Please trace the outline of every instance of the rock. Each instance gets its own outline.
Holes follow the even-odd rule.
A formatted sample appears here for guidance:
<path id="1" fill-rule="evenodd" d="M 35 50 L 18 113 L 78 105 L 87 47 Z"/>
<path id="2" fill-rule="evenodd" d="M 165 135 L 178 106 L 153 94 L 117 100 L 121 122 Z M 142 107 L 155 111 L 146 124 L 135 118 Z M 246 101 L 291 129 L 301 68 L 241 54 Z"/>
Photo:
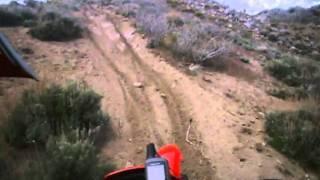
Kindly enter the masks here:
<path id="1" fill-rule="evenodd" d="M 166 97 L 167 99 L 167 95 L 163 93 L 160 93 L 160 96 L 165 99 Z"/>
<path id="2" fill-rule="evenodd" d="M 241 57 L 240 60 L 242 62 L 246 64 L 250 64 L 250 60 L 249 59 L 245 57 Z"/>
<path id="3" fill-rule="evenodd" d="M 241 161 L 239 162 L 245 162 L 246 160 L 246 158 L 242 157 L 238 159 Z"/>
<path id="4" fill-rule="evenodd" d="M 252 135 L 253 132 L 251 131 L 253 130 L 247 127 L 242 127 L 240 132 L 244 134 Z"/>
<path id="5" fill-rule="evenodd" d="M 256 49 L 258 51 L 262 52 L 266 52 L 268 50 L 268 46 L 265 44 L 261 44 L 257 46 Z"/>
<path id="6" fill-rule="evenodd" d="M 132 161 L 128 160 L 130 161 L 127 161 L 125 167 L 132 167 L 133 165 Z"/>
<path id="7" fill-rule="evenodd" d="M 258 118 L 261 119 L 265 119 L 265 113 L 261 112 L 258 112 Z"/>
<path id="8" fill-rule="evenodd" d="M 276 165 L 276 168 L 283 174 L 288 176 L 292 176 L 294 174 L 292 172 L 281 164 L 282 165 L 278 164 L 280 165 Z"/>
<path id="9" fill-rule="evenodd" d="M 141 154 L 142 153 L 144 149 L 141 147 L 139 147 L 136 152 L 137 154 Z"/>
<path id="10" fill-rule="evenodd" d="M 196 74 L 202 70 L 202 66 L 197 64 L 191 64 L 189 67 L 189 69 L 192 74 Z"/>
<path id="11" fill-rule="evenodd" d="M 239 115 L 244 116 L 246 114 L 244 109 L 239 109 L 238 112 Z"/>
<path id="12" fill-rule="evenodd" d="M 311 55 L 314 60 L 319 61 L 320 61 L 320 52 L 319 52 L 315 50 L 313 51 L 312 51 Z"/>
<path id="13" fill-rule="evenodd" d="M 30 54 L 34 54 L 34 52 L 31 48 L 27 47 L 22 47 L 24 48 L 20 48 L 20 50 L 22 53 L 30 55 Z"/>
<path id="14" fill-rule="evenodd" d="M 261 143 L 256 143 L 255 146 L 255 150 L 256 148 L 257 152 L 263 152 L 264 148 L 263 144 Z"/>
<path id="15" fill-rule="evenodd" d="M 134 87 L 139 88 L 143 88 L 144 86 L 142 82 L 135 82 L 133 85 Z"/>
<path id="16" fill-rule="evenodd" d="M 133 141 L 131 137 L 130 139 L 129 137 L 128 142 L 132 142 Z"/>
<path id="17" fill-rule="evenodd" d="M 281 57 L 281 53 L 276 50 L 273 49 L 269 49 L 266 54 L 266 58 L 270 60 L 277 59 Z"/>
<path id="18" fill-rule="evenodd" d="M 209 78 L 210 77 L 204 76 L 202 77 L 203 81 L 210 83 L 212 83 L 211 79 Z"/>
<path id="19" fill-rule="evenodd" d="M 279 34 L 274 32 L 273 32 L 269 34 L 268 35 L 268 40 L 274 42 L 278 41 Z"/>

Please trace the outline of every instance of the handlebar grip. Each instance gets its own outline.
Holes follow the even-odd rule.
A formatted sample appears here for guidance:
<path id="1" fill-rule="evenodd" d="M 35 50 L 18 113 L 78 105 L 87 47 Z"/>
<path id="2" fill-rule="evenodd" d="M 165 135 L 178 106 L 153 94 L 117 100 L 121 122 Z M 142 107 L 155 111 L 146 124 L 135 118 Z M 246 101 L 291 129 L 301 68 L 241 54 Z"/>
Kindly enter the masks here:
<path id="1" fill-rule="evenodd" d="M 156 149 L 154 143 L 151 143 L 147 145 L 147 155 L 146 159 L 155 158 L 157 155 Z"/>

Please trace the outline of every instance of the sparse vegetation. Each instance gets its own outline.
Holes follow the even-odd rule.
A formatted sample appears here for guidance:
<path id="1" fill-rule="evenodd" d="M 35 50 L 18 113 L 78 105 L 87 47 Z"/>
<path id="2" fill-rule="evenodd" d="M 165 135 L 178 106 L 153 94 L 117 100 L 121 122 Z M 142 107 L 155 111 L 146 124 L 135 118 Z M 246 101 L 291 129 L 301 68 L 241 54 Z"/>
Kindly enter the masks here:
<path id="1" fill-rule="evenodd" d="M 144 8 L 139 10 L 139 12 L 136 17 L 136 24 L 138 29 L 150 38 L 150 45 L 154 47 L 159 46 L 160 41 L 164 38 L 168 31 L 168 25 L 167 20 L 162 11 L 161 7 L 154 6 L 152 5 L 148 5 L 150 6 L 145 6 Z"/>
<path id="2" fill-rule="evenodd" d="M 171 5 L 173 7 L 174 7 L 178 6 L 180 2 L 178 1 L 180 0 L 167 0 L 167 3 Z"/>
<path id="3" fill-rule="evenodd" d="M 87 180 L 96 180 L 103 179 L 104 174 L 111 171 L 115 168 L 111 162 L 107 163 L 99 161 L 97 154 L 97 150 L 91 142 L 87 140 L 81 140 L 71 141 L 62 136 L 58 138 L 50 140 L 44 150 L 36 150 L 37 154 L 32 161 L 28 162 L 28 166 L 23 173 L 23 179 L 28 180 L 54 180 L 58 179 L 65 180 L 76 180 L 80 179 Z"/>
<path id="4" fill-rule="evenodd" d="M 217 66 L 221 67 L 224 63 L 224 55 L 229 53 L 229 48 L 222 38 L 219 39 L 220 33 L 220 28 L 209 23 L 205 23 L 198 20 L 194 17 L 190 18 L 186 21 L 178 15 L 173 15 L 167 16 L 166 14 L 167 8 L 155 1 L 146 2 L 142 0 L 139 0 L 128 3 L 120 2 L 116 3 L 119 7 L 119 9 L 126 9 L 124 7 L 135 7 L 136 17 L 136 25 L 139 31 L 143 33 L 148 37 L 149 41 L 148 47 L 153 48 L 161 46 L 167 49 L 180 59 L 208 66 Z M 128 16 L 128 10 L 123 10 L 119 13 Z M 178 1 L 166 1 L 171 5 L 179 3 Z"/>
<path id="5" fill-rule="evenodd" d="M 99 161 L 93 137 L 91 136 L 98 132 L 97 126 L 107 125 L 108 117 L 103 115 L 100 106 L 101 97 L 97 94 L 82 84 L 72 83 L 65 87 L 54 85 L 47 88 L 40 92 L 30 91 L 26 91 L 23 95 L 21 101 L 11 113 L 8 120 L 7 125 L 3 128 L 6 139 L 9 144 L 3 143 L 1 134 L 0 138 L 1 147 L 5 147 L 8 149 L 12 144 L 11 152 L 5 155 L 0 147 L 0 178 L 7 180 L 16 179 L 21 176 L 27 180 L 54 180 L 58 179 L 65 180 L 75 180 L 79 179 L 90 180 L 95 180 L 102 179 L 104 174 L 114 169 L 114 166 L 109 162 L 106 163 Z M 21 147 L 30 149 L 31 161 L 26 158 L 18 159 L 19 162 L 11 167 L 11 162 L 17 161 L 10 157 L 21 150 Z M 28 166 L 20 169 L 20 164 L 27 164 Z M 17 169 L 19 169 L 19 173 L 17 175 Z M 104 141 L 109 139 L 103 139 Z"/>
<path id="6" fill-rule="evenodd" d="M 24 25 L 22 24 L 26 21 L 33 21 L 37 19 L 37 16 L 35 12 L 30 8 L 21 6 L 15 6 L 11 7 L 11 6 L 6 7 L 2 6 L 4 7 L 0 7 L 0 27 L 7 27 Z"/>
<path id="7" fill-rule="evenodd" d="M 295 112 L 277 112 L 269 113 L 266 118 L 266 131 L 270 137 L 269 142 L 272 146 L 288 156 L 298 160 L 303 163 L 318 169 L 320 168 L 320 153 L 320 133 L 319 114 L 318 110 L 300 110 Z"/>
<path id="8" fill-rule="evenodd" d="M 294 93 L 287 88 L 280 88 L 278 89 L 273 89 L 268 91 L 268 95 L 269 94 L 273 96 L 284 100 L 289 99 L 294 97 Z"/>
<path id="9" fill-rule="evenodd" d="M 254 50 L 254 46 L 252 40 L 251 40 L 248 38 L 238 36 L 234 39 L 234 43 L 245 48 L 246 49 L 250 51 Z"/>
<path id="10" fill-rule="evenodd" d="M 282 59 L 272 61 L 267 64 L 266 68 L 272 76 L 279 80 L 283 82 L 291 88 L 290 92 L 286 90 L 276 91 L 271 92 L 270 94 L 276 96 L 280 98 L 285 99 L 292 97 L 294 97 L 297 99 L 303 99 L 309 97 L 313 97 L 319 101 L 319 92 L 318 94 L 319 86 L 318 82 L 319 78 L 319 73 L 320 68 L 318 64 L 314 61 L 306 59 L 299 59 L 299 58 L 286 55 L 281 58 Z"/>
<path id="11" fill-rule="evenodd" d="M 171 45 L 167 43 L 168 49 L 170 49 L 176 56 L 185 58 L 191 60 L 196 63 L 208 66 L 215 65 L 222 63 L 223 65 L 223 56 L 227 54 L 229 49 L 228 50 L 227 44 L 223 41 L 219 40 L 215 37 L 214 37 L 217 33 L 217 28 L 211 25 L 198 22 L 198 23 L 193 22 L 193 23 L 184 26 L 180 29 L 176 31 L 172 34 L 175 38 L 172 38 Z"/>
<path id="12" fill-rule="evenodd" d="M 78 22 L 74 19 L 70 17 L 65 16 L 61 14 L 53 12 L 48 12 L 41 17 L 36 26 L 32 27 L 30 30 L 30 34 L 34 37 L 41 40 L 48 41 L 66 41 L 76 39 L 81 37 L 83 29 L 82 28 Z"/>
<path id="13" fill-rule="evenodd" d="M 282 81 L 290 86 L 298 87 L 299 86 L 307 86 L 310 82 L 310 81 L 318 70 L 318 66 L 310 61 L 308 61 L 300 60 L 294 57 L 290 56 L 283 56 L 283 58 L 278 60 L 275 60 L 268 64 L 266 68 L 271 74 L 273 76 L 279 80 Z"/>
<path id="14" fill-rule="evenodd" d="M 81 139 L 89 136 L 89 131 L 99 126 L 101 126 L 108 120 L 108 116 L 104 116 L 100 108 L 100 104 L 101 96 L 95 93 L 91 90 L 77 84 L 72 84 L 64 88 L 56 85 L 50 87 L 39 94 L 33 91 L 26 91 L 23 96 L 21 102 L 16 107 L 9 117 L 8 125 L 5 129 L 6 138 L 9 144 L 20 147 L 36 143 L 44 146 L 51 136 L 57 137 L 63 134 L 68 135 L 74 133 Z"/>

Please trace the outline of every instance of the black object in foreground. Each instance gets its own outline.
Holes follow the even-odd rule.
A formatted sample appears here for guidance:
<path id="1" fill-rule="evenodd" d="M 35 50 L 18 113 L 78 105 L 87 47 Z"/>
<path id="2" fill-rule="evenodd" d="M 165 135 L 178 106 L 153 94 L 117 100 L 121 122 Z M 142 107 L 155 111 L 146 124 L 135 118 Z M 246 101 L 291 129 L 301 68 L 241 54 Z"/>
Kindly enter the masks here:
<path id="1" fill-rule="evenodd" d="M 0 77 L 8 77 L 27 78 L 31 78 L 37 80 L 36 74 L 33 71 L 22 58 L 13 47 L 6 36 L 2 33 L 0 31 Z"/>

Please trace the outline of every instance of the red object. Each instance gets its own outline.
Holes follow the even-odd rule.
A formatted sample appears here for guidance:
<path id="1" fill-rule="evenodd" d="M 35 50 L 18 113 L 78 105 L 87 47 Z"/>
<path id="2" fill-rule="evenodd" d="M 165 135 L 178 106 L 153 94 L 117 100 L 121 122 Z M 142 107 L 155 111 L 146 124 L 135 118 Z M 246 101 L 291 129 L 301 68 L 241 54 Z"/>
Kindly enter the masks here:
<path id="1" fill-rule="evenodd" d="M 168 161 L 170 169 L 170 174 L 175 177 L 177 178 L 181 178 L 181 161 L 183 160 L 183 156 L 178 146 L 174 144 L 170 144 L 160 148 L 158 151 L 158 153 L 160 156 Z"/>
<path id="2" fill-rule="evenodd" d="M 170 173 L 172 180 L 181 180 L 182 177 L 181 172 L 181 161 L 183 160 L 183 156 L 181 151 L 177 145 L 173 144 L 169 144 L 162 147 L 157 152 L 160 157 L 166 159 L 168 162 L 170 170 Z M 145 168 L 142 164 L 141 166 L 130 167 L 115 171 L 106 175 L 103 180 L 145 180 Z"/>

